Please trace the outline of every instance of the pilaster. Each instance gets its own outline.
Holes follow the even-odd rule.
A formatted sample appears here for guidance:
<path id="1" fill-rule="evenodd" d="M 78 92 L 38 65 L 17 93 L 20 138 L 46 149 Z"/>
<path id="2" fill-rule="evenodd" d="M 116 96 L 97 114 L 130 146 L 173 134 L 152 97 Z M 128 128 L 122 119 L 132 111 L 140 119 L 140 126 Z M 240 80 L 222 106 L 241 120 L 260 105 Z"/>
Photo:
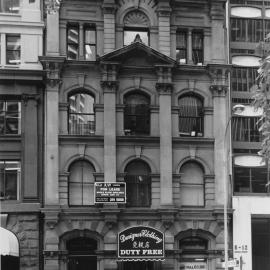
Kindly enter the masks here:
<path id="1" fill-rule="evenodd" d="M 158 78 L 158 82 L 156 84 L 156 89 L 159 94 L 159 107 L 160 105 L 159 114 L 160 142 L 160 198 L 160 202 L 161 206 L 173 205 L 173 197 L 172 188 L 173 190 L 172 181 L 172 125 L 171 102 L 171 96 L 173 88 L 172 80 L 171 76 L 172 68 L 171 66 L 156 66 Z"/>
<path id="2" fill-rule="evenodd" d="M 117 74 L 117 69 L 118 65 L 115 63 L 101 63 L 102 75 L 101 87 L 102 87 L 104 95 L 103 94 L 104 100 L 104 182 L 116 182 L 116 91 L 118 87 Z"/>
<path id="3" fill-rule="evenodd" d="M 105 54 L 115 50 L 115 19 L 116 5 L 114 0 L 104 0 L 103 4 L 104 24 L 104 52 Z"/>
<path id="4" fill-rule="evenodd" d="M 48 56 L 59 56 L 59 18 L 60 0 L 45 0 L 44 6 L 45 4 L 46 18 L 46 53 L 44 53 Z"/>
<path id="5" fill-rule="evenodd" d="M 225 180 L 228 186 L 228 165 L 230 161 L 229 156 L 230 146 L 228 142 L 230 121 L 229 108 L 229 102 L 227 93 L 228 89 L 228 73 L 231 67 L 227 65 L 208 65 L 208 68 L 211 79 L 211 83 L 210 90 L 212 92 L 213 102 L 213 133 L 215 140 L 215 158 L 214 162 L 215 168 L 215 200 L 216 204 L 221 205 L 224 203 L 224 182 Z"/>
<path id="6" fill-rule="evenodd" d="M 158 18 L 159 38 L 159 51 L 163 53 L 168 56 L 171 54 L 170 49 L 171 44 L 170 39 L 170 19 L 171 11 L 172 11 L 170 6 L 169 1 L 167 1 L 161 0 L 163 1 L 159 1 L 157 9 Z"/>
<path id="7" fill-rule="evenodd" d="M 45 182 L 44 191 L 44 195 L 45 205 L 59 205 L 59 192 L 58 175 L 59 171 L 58 160 L 59 160 L 58 151 L 59 146 L 58 144 L 59 122 L 59 89 L 61 82 L 60 75 L 61 71 L 64 61 L 64 57 L 40 57 L 40 60 L 46 72 L 46 76 L 45 81 L 46 82 L 44 106 L 45 115 L 44 124 L 44 184 Z"/>
<path id="8" fill-rule="evenodd" d="M 25 128 L 23 132 L 24 166 L 24 175 L 23 180 L 24 178 L 23 193 L 23 199 L 28 201 L 33 200 L 37 200 L 38 196 L 38 175 L 37 177 L 38 169 L 38 132 L 37 128 L 38 124 L 37 116 L 38 114 L 39 96 L 35 95 L 23 94 L 22 97 L 22 103 L 25 117 L 23 119 Z"/>

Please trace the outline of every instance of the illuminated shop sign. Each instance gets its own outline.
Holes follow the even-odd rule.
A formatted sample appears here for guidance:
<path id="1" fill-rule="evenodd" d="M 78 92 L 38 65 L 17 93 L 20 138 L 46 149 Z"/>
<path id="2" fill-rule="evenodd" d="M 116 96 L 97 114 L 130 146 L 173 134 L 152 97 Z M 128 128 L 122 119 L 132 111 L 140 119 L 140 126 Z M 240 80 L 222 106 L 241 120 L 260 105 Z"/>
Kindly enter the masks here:
<path id="1" fill-rule="evenodd" d="M 207 263 L 205 262 L 184 262 L 180 264 L 180 270 L 206 270 L 207 268 Z"/>
<path id="2" fill-rule="evenodd" d="M 95 186 L 95 203 L 126 203 L 126 183 L 122 182 L 121 183 L 113 182 L 105 182 L 97 183 L 96 181 Z"/>
<path id="3" fill-rule="evenodd" d="M 148 260 L 152 261 L 159 260 L 164 260 L 164 234 L 161 232 L 151 227 L 145 226 L 135 226 L 124 230 L 118 234 L 118 259 L 123 260 L 131 261 L 132 260 Z"/>

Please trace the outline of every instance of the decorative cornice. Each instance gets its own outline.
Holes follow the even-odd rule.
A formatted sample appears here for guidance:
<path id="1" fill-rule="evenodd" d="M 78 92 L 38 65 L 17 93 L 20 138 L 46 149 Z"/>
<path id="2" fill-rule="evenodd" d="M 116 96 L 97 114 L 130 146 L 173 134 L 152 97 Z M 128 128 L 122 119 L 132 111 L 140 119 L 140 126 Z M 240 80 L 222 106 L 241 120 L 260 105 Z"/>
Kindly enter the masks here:
<path id="1" fill-rule="evenodd" d="M 60 6 L 62 0 L 45 0 L 45 7 L 46 13 L 51 15 L 55 14 L 59 12 Z"/>
<path id="2" fill-rule="evenodd" d="M 173 90 L 173 83 L 156 83 L 156 88 L 157 92 L 161 95 L 171 95 L 171 94 Z"/>
<path id="3" fill-rule="evenodd" d="M 118 81 L 102 81 L 100 82 L 104 93 L 116 93 L 116 92 L 118 88 L 118 83 L 119 85 Z"/>
<path id="4" fill-rule="evenodd" d="M 65 58 L 66 57 L 53 57 L 41 56 L 40 58 L 39 56 L 40 63 L 41 62 L 46 73 L 46 75 L 45 79 L 46 83 L 50 88 L 54 88 L 60 85 L 62 81 L 61 80 L 61 72 L 64 64 Z"/>
<path id="5" fill-rule="evenodd" d="M 103 12 L 105 14 L 115 14 L 116 10 L 117 10 L 117 6 L 113 3 L 106 3 L 105 0 L 102 6 Z"/>
<path id="6" fill-rule="evenodd" d="M 40 100 L 40 96 L 36 94 L 24 94 L 26 93 L 22 94 L 21 99 L 26 107 L 29 100 L 33 100 L 37 102 L 38 104 Z"/>

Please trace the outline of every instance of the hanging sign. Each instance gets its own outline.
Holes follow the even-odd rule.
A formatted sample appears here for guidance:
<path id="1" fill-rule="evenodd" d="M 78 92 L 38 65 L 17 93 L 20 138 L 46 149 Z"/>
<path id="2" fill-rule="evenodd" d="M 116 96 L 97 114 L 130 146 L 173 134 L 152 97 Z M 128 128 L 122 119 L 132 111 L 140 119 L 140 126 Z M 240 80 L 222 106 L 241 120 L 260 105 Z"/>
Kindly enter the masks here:
<path id="1" fill-rule="evenodd" d="M 99 182 L 101 183 L 96 182 L 95 185 L 95 203 L 126 203 L 126 183 L 122 182 Z"/>
<path id="2" fill-rule="evenodd" d="M 155 229 L 151 227 L 145 226 L 135 226 L 124 230 L 118 233 L 118 259 L 121 260 L 131 261 L 134 260 L 148 260 L 152 261 L 159 260 L 164 260 L 164 235 L 162 232 Z"/>

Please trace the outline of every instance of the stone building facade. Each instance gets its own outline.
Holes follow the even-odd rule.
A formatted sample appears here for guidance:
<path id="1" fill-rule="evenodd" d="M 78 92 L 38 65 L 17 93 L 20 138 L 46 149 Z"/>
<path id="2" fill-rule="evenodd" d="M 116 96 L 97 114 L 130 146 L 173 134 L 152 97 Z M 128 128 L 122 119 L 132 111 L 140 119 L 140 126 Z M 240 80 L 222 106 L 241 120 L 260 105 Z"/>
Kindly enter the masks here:
<path id="1" fill-rule="evenodd" d="M 43 31 L 44 25 L 41 10 L 41 1 L 1 1 L 0 8 L 0 55 L 0 171 L 0 198 L 1 226 L 15 234 L 19 242 L 20 264 L 20 269 L 40 270 L 41 259 L 40 261 L 42 235 L 40 231 L 40 214 L 42 187 L 42 158 L 43 106 L 43 75 L 42 66 L 38 58 L 43 52 Z"/>
<path id="2" fill-rule="evenodd" d="M 59 3 L 45 3 L 46 13 L 46 54 L 40 58 L 46 73 L 45 106 L 44 206 L 42 210 L 44 217 L 44 269 L 78 269 L 87 265 L 95 269 L 186 269 L 187 265 L 198 265 L 203 269 L 219 269 L 224 245 L 223 207 L 224 197 L 223 183 L 227 176 L 227 161 L 225 155 L 229 107 L 227 77 L 229 69 L 227 64 L 226 45 L 225 1 L 86 1 L 67 1 Z M 153 227 L 165 234 L 165 261 L 142 261 L 124 262 L 117 259 L 117 234 L 127 228 L 141 225 Z M 94 182 L 125 182 L 127 189 L 127 204 L 94 204 Z"/>
<path id="3" fill-rule="evenodd" d="M 29 113 L 27 133 L 33 129 L 37 132 L 24 137 L 2 137 L 10 142 L 9 156 L 16 154 L 15 158 L 24 157 L 24 151 L 37 151 L 42 157 L 28 152 L 22 172 L 31 174 L 22 181 L 22 197 L 2 202 L 8 207 L 1 211 L 7 215 L 7 228 L 16 234 L 20 243 L 21 267 L 35 259 L 32 268 L 48 270 L 85 269 L 141 269 L 188 269 L 196 267 L 209 270 L 220 269 L 224 246 L 224 184 L 227 180 L 229 162 L 227 158 L 229 115 L 228 74 L 230 67 L 227 63 L 225 0 L 176 0 L 172 1 L 138 0 L 106 0 L 102 1 L 70 0 L 56 1 L 49 0 L 44 2 L 44 53 L 38 50 L 39 60 L 43 68 L 43 79 L 38 71 L 22 71 L 22 76 L 31 72 L 31 78 L 18 89 L 21 77 L 14 84 L 15 93 L 24 94 L 23 89 L 33 90 L 27 100 L 34 106 Z M 118 258 L 118 234 L 130 228 L 140 228 L 154 228 L 164 235 L 164 260 L 140 258 L 134 261 L 123 261 Z M 94 195 L 95 183 L 126 183 L 126 203 L 96 204 Z M 23 144 L 24 140 L 37 141 L 37 149 Z M 22 215 L 14 215 L 14 202 L 20 209 L 25 205 Z M 43 94 L 39 95 L 39 84 L 43 80 Z M 40 242 L 40 261 L 35 251 Z M 13 202 L 13 213 L 7 209 Z M 39 134 L 43 134 L 41 144 Z M 19 67 L 15 74 L 20 74 Z M 33 81 L 36 88 L 31 87 Z M 8 72 L 3 68 L 2 73 Z"/>

